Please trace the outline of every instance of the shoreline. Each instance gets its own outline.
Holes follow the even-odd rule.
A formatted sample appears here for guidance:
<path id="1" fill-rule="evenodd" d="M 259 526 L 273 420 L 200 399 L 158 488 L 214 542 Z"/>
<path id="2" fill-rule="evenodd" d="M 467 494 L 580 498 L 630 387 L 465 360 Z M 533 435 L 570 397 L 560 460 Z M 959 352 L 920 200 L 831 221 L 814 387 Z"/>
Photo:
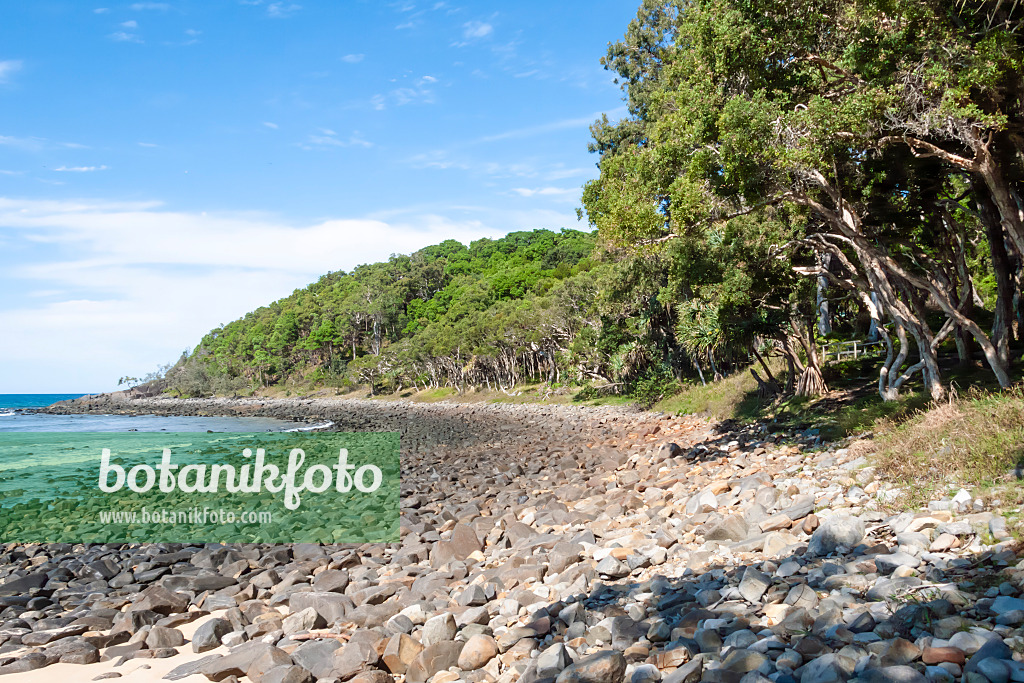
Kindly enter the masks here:
<path id="1" fill-rule="evenodd" d="M 712 423 L 692 416 L 676 416 L 611 406 L 568 406 L 559 404 L 521 403 L 464 403 L 449 401 L 426 403 L 401 400 L 373 400 L 353 398 L 131 398 L 114 394 L 101 394 L 57 403 L 34 412 L 55 415 L 88 414 L 191 416 L 264 417 L 309 424 L 330 423 L 331 431 L 398 431 L 402 436 L 403 451 L 441 445 L 464 448 L 478 444 L 503 443 L 525 447 L 536 443 L 566 438 L 597 428 L 615 433 L 614 444 L 625 444 L 631 435 L 641 436 L 665 429 L 665 434 L 700 423 L 707 431 L 713 428 Z"/>
<path id="2" fill-rule="evenodd" d="M 0 679 L 74 683 L 121 672 L 128 681 L 235 681 L 257 683 L 670 683 L 951 683 L 967 672 L 970 683 L 998 683 L 981 672 L 998 669 L 1024 681 L 1024 663 L 1014 659 L 1024 644 L 1024 577 L 1005 520 L 967 492 L 910 513 L 887 509 L 900 490 L 877 476 L 856 438 L 823 444 L 814 433 L 769 433 L 764 425 L 737 426 L 623 409 L 512 404 L 403 403 L 346 399 L 119 399 L 91 397 L 51 411 L 290 416 L 300 420 L 331 419 L 339 429 L 392 427 L 403 433 L 401 543 L 352 545 L 0 545 Z"/>

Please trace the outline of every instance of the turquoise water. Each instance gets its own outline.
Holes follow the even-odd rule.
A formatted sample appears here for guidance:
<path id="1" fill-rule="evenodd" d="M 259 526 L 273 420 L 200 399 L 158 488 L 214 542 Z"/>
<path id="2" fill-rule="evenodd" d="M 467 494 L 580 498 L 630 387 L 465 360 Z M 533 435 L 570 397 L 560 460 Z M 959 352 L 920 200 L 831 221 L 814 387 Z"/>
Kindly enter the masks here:
<path id="1" fill-rule="evenodd" d="M 282 431 L 295 428 L 297 423 L 284 420 L 254 417 L 196 417 L 101 415 L 50 415 L 24 412 L 28 409 L 44 407 L 59 401 L 77 398 L 83 394 L 0 394 L 0 432 L 107 432 L 135 431 L 144 432 L 251 432 Z"/>
<path id="2" fill-rule="evenodd" d="M 0 394 L 0 413 L 7 412 L 13 409 L 36 408 L 50 405 L 58 401 L 74 399 L 82 396 L 85 394 Z"/>

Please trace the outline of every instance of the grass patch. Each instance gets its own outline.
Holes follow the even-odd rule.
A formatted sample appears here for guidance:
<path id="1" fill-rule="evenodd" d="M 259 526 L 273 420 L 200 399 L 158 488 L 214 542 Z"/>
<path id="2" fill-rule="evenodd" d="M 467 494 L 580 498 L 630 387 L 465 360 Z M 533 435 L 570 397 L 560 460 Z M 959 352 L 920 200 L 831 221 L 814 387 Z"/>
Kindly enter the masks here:
<path id="1" fill-rule="evenodd" d="M 766 404 L 757 397 L 757 383 L 747 370 L 735 373 L 719 381 L 704 384 L 689 384 L 684 386 L 680 392 L 656 403 L 653 409 L 670 413 L 685 414 L 706 414 L 717 420 L 734 419 L 756 419 Z"/>
<path id="2" fill-rule="evenodd" d="M 1024 465 L 1024 388 L 1019 386 L 999 393 L 982 393 L 974 390 L 965 398 L 952 400 L 915 413 L 902 421 L 884 420 L 879 423 L 876 463 L 882 473 L 898 481 L 980 485 L 987 486 L 1014 480 L 1014 471 Z"/>

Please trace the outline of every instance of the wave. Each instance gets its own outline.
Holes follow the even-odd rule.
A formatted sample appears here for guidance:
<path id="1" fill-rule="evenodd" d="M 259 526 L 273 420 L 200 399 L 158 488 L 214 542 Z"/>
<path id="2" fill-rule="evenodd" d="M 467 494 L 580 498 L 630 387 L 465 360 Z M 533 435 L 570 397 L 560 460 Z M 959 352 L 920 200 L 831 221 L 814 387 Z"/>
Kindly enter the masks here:
<path id="1" fill-rule="evenodd" d="M 301 427 L 285 430 L 282 431 L 289 432 L 300 432 L 315 431 L 319 430 L 326 429 L 334 425 L 334 422 L 328 420 L 327 422 L 320 424 L 311 425 L 306 427 Z"/>
<path id="2" fill-rule="evenodd" d="M 19 414 L 17 412 L 8 410 L 4 411 L 0 410 L 0 417 L 11 417 L 16 416 Z"/>

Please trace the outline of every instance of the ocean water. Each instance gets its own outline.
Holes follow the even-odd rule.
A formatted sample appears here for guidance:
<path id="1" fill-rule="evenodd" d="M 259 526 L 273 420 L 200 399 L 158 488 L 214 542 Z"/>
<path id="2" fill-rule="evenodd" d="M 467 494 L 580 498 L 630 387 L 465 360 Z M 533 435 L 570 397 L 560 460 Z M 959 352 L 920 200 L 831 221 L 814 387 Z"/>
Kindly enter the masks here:
<path id="1" fill-rule="evenodd" d="M 52 415 L 33 413 L 30 409 L 48 406 L 58 401 L 78 398 L 83 394 L 0 394 L 0 432 L 108 432 L 136 431 L 145 432 L 250 432 L 283 431 L 294 429 L 297 424 L 290 421 L 256 417 L 199 417 L 96 415 Z"/>

